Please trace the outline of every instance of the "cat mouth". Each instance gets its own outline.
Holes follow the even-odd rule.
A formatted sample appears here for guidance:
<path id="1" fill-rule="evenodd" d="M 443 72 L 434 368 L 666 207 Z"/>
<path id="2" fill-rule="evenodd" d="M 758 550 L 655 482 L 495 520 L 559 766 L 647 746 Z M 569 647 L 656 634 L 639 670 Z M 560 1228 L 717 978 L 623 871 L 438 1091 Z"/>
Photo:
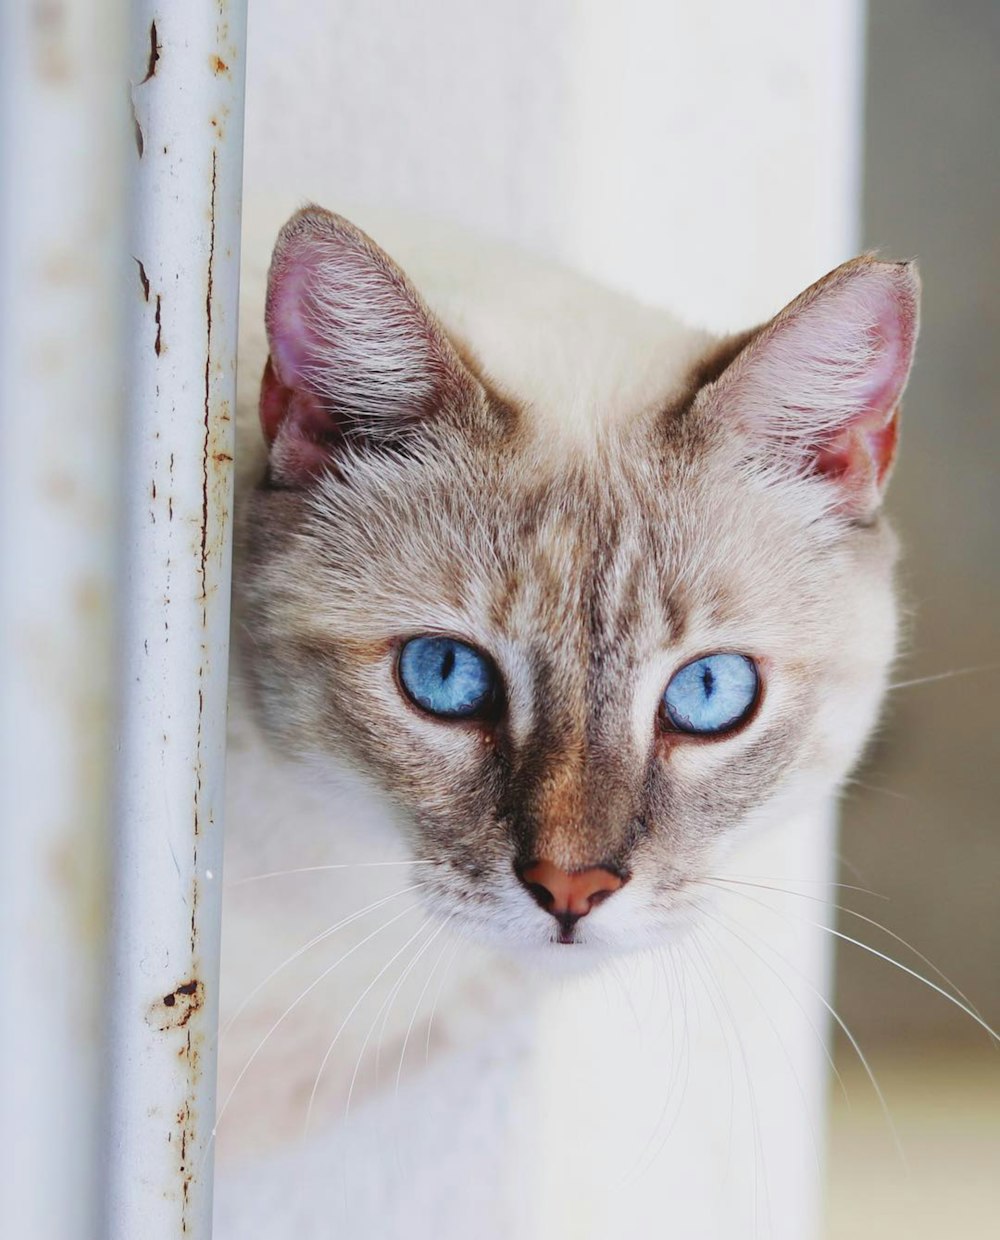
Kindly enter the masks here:
<path id="1" fill-rule="evenodd" d="M 556 918 L 559 925 L 558 933 L 551 940 L 552 944 L 563 945 L 580 945 L 581 941 L 577 936 L 577 926 L 582 917 L 572 914 L 567 914 Z"/>

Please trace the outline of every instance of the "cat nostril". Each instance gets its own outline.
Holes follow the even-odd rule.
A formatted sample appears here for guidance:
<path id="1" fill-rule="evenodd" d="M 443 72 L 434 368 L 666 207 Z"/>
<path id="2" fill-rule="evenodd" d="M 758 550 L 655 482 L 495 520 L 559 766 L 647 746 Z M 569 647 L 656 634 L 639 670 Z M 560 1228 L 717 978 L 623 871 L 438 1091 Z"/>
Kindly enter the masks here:
<path id="1" fill-rule="evenodd" d="M 551 910 L 556 902 L 552 892 L 540 883 L 529 882 L 522 877 L 522 881 L 529 892 L 539 905 L 547 911 Z"/>
<path id="2" fill-rule="evenodd" d="M 595 906 L 605 900 L 623 885 L 625 879 L 604 867 L 594 867 L 571 874 L 545 859 L 541 859 L 517 870 L 518 877 L 539 905 L 558 919 L 577 919 L 588 914 Z"/>

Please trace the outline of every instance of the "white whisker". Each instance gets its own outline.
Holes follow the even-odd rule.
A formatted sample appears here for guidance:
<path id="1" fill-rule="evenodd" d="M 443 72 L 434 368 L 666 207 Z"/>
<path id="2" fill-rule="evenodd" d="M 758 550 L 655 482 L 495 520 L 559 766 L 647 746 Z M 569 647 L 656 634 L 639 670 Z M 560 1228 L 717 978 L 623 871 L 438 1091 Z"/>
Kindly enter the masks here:
<path id="1" fill-rule="evenodd" d="M 621 1176 L 618 1187 L 623 1189 L 646 1174 L 655 1163 L 670 1137 L 680 1115 L 690 1076 L 690 1043 L 688 1017 L 689 1007 L 687 991 L 679 971 L 672 946 L 667 944 L 673 980 L 673 988 L 666 973 L 666 953 L 661 950 L 655 953 L 659 961 L 661 974 L 667 988 L 668 998 L 673 994 L 679 997 L 677 1006 L 684 1016 L 683 1057 L 677 1054 L 676 1040 L 671 1024 L 671 1041 L 672 1063 L 666 1085 L 664 1101 L 652 1130 L 631 1172 Z M 726 1037 L 730 1087 L 730 1153 L 732 1144 L 732 1105 L 734 1090 L 731 1047 Z M 677 1103 L 676 1114 L 667 1122 L 674 1096 L 674 1090 L 680 1077 L 682 1061 L 684 1069 L 684 1077 Z"/>
<path id="2" fill-rule="evenodd" d="M 226 887 L 237 887 L 274 878 L 300 874 L 328 871 L 351 870 L 362 868 L 394 867 L 412 865 L 433 865 L 442 863 L 434 859 L 408 859 L 395 861 L 352 862 L 299 867 L 269 872 L 234 880 L 224 883 Z"/>
<path id="3" fill-rule="evenodd" d="M 379 899 L 351 914 L 319 933 L 289 956 L 252 989 L 228 1019 L 222 1029 L 220 1037 L 225 1036 L 238 1018 L 257 994 L 273 980 L 278 974 L 312 948 L 337 932 L 402 895 L 423 887 L 427 884 L 422 882 L 406 887 Z"/>
<path id="4" fill-rule="evenodd" d="M 383 1004 L 384 1012 L 381 1023 L 375 1056 L 375 1085 L 378 1090 L 381 1080 L 380 1071 L 382 1046 L 389 1017 L 393 1006 L 400 990 L 413 969 L 419 962 L 427 950 L 436 940 L 447 922 L 443 922 L 434 931 L 418 950 L 407 964 Z M 345 1111 L 345 1119 L 349 1112 Z"/>
<path id="5" fill-rule="evenodd" d="M 717 878 L 716 882 L 731 883 L 741 886 L 749 886 L 819 903 L 851 916 L 876 928 L 910 951 L 934 973 L 951 988 L 955 995 L 968 1005 L 971 1010 L 978 1015 L 976 1008 L 972 1002 L 948 976 L 925 955 L 911 943 L 882 923 L 845 905 L 835 902 L 828 901 L 821 897 L 780 887 L 747 881 L 748 880 Z"/>
<path id="6" fill-rule="evenodd" d="M 735 883 L 748 886 L 782 882 L 794 883 L 801 886 L 817 886 L 857 892 L 888 903 L 889 897 L 882 893 L 858 885 L 836 882 L 829 882 L 824 879 L 773 879 L 767 876 L 755 876 L 751 878 L 740 876 L 728 876 L 706 875 L 705 879 L 718 882 Z M 792 895 L 801 894 L 790 889 L 775 886 L 771 889 Z"/>
<path id="7" fill-rule="evenodd" d="M 436 1013 L 448 975 L 453 965 L 462 941 L 456 938 L 437 987 L 429 1016 L 425 1039 L 424 1056 L 425 1065 L 429 1062 L 431 1038 Z"/>
<path id="8" fill-rule="evenodd" d="M 1000 1043 L 1000 1036 L 973 1008 L 926 977 L 890 956 L 832 927 L 806 921 L 806 925 L 815 925 L 842 940 L 852 944 L 895 967 L 936 992 L 960 1010 L 984 1030 L 994 1042 Z"/>
<path id="9" fill-rule="evenodd" d="M 910 976 L 938 994 L 965 1014 L 984 1030 L 995 1041 L 1000 1043 L 1000 1036 L 972 1007 L 913 969 L 892 957 L 859 940 L 855 939 L 833 927 L 801 918 L 796 918 L 802 924 L 823 930 L 835 937 L 852 944 L 889 964 Z M 787 918 L 788 914 L 761 900 L 756 900 L 744 892 L 733 892 L 758 904 L 774 913 Z M 936 966 L 931 966 L 937 972 Z"/>
<path id="10" fill-rule="evenodd" d="M 866 884 L 867 880 L 862 870 L 843 853 L 838 850 L 834 850 L 834 857 L 840 867 L 847 872 L 859 883 Z M 841 884 L 831 884 L 831 886 L 837 886 Z"/>
<path id="11" fill-rule="evenodd" d="M 839 1014 L 817 987 L 813 984 L 775 948 L 765 938 L 739 923 L 741 934 L 734 930 L 729 918 L 719 909 L 715 910 L 724 920 L 715 922 L 729 932 L 749 950 L 754 950 L 743 937 L 743 933 L 750 933 L 788 968 L 809 988 L 839 1027 L 848 1040 L 869 1080 L 875 1093 L 902 1165 L 908 1170 L 909 1165 L 890 1110 L 873 1070 L 853 1033 Z M 771 907 L 741 892 L 734 892 L 749 901 Z"/>
<path id="12" fill-rule="evenodd" d="M 719 940 L 713 937 L 712 940 L 716 947 L 727 959 L 733 967 L 734 975 L 742 978 L 749 993 L 772 1031 L 792 1074 L 802 1104 L 804 1116 L 810 1117 L 810 1108 L 800 1076 L 785 1040 L 755 988 L 747 983 L 744 973 L 738 966 L 734 957 Z M 810 1122 L 809 1129 L 817 1175 L 822 1176 L 822 1162 L 814 1124 Z M 788 985 L 784 983 L 787 992 L 794 1001 L 815 1035 L 819 1038 L 818 1032 L 808 1017 L 803 1006 Z M 839 1075 L 823 1039 L 819 1039 L 833 1071 L 839 1080 Z M 701 911 L 713 924 L 718 924 L 710 911 L 701 906 Z M 742 944 L 749 949 L 749 944 Z"/>
<path id="13" fill-rule="evenodd" d="M 349 1119 L 354 1090 L 360 1073 L 366 1050 L 381 1016 L 382 1022 L 376 1047 L 375 1068 L 375 1091 L 378 1092 L 380 1077 L 381 1045 L 392 1006 L 398 993 L 412 969 L 422 956 L 424 951 L 436 936 L 436 931 L 418 947 L 410 959 L 404 965 L 377 1009 L 363 1040 L 356 1061 L 349 1085 L 344 1111 L 344 1122 Z M 427 922 L 417 933 L 421 933 L 433 923 Z"/>
<path id="14" fill-rule="evenodd" d="M 398 1099 L 399 1090 L 407 1047 L 422 1003 L 429 988 L 431 982 L 449 946 L 447 940 L 442 945 L 437 957 L 424 982 L 415 1004 L 414 1009 L 405 1033 L 400 1053 L 399 1063 L 395 1077 L 394 1096 Z M 441 925 L 442 932 L 455 914 L 451 913 Z"/>
<path id="15" fill-rule="evenodd" d="M 864 790 L 876 793 L 909 803 L 915 799 L 911 796 L 900 791 L 868 783 L 853 777 L 847 777 L 844 782 L 847 784 L 858 787 Z"/>
<path id="16" fill-rule="evenodd" d="M 314 1105 L 323 1073 L 331 1055 L 347 1025 L 360 1004 L 388 969 L 426 928 L 429 923 L 424 922 L 414 933 L 390 958 L 375 975 L 362 992 L 340 1024 L 321 1061 L 308 1101 L 303 1132 L 304 1136 L 308 1135 Z"/>
<path id="17" fill-rule="evenodd" d="M 888 686 L 888 690 L 892 691 L 941 681 L 952 678 L 976 674 L 989 673 L 1000 670 L 1000 661 L 989 664 L 960 668 L 894 683 Z"/>
<path id="18" fill-rule="evenodd" d="M 760 1222 L 759 1190 L 762 1185 L 768 1230 L 772 1229 L 771 1205 L 766 1170 L 763 1164 L 758 1102 L 744 1042 L 730 1004 L 712 971 L 710 962 L 700 943 L 692 940 L 692 947 L 697 953 L 705 967 L 705 973 L 699 968 L 697 972 L 722 1030 L 722 1019 L 708 986 L 709 980 L 725 1009 L 729 1025 L 736 1039 L 737 1048 L 744 1068 L 744 1076 L 750 1108 L 752 1130 L 754 1137 L 754 1235 L 757 1236 Z"/>
<path id="19" fill-rule="evenodd" d="M 271 1037 L 285 1020 L 314 989 L 342 963 L 373 938 L 409 912 L 420 906 L 414 904 L 396 914 L 363 938 L 328 967 L 308 986 L 299 995 L 273 1024 L 261 1040 L 241 1070 L 218 1111 L 209 1139 L 206 1143 L 199 1166 L 200 1171 L 214 1143 L 218 1129 L 237 1089 Z"/>
<path id="20" fill-rule="evenodd" d="M 830 1067 L 832 1073 L 845 1099 L 849 1106 L 849 1100 L 845 1084 L 827 1044 L 827 1040 L 816 1027 L 802 1002 L 786 980 L 777 969 L 754 949 L 752 945 L 743 940 L 743 944 L 772 974 L 780 982 L 803 1016 L 817 1040 Z M 700 912 L 711 921 L 716 921 L 712 911 L 699 903 Z M 787 962 L 786 962 L 801 978 L 802 974 Z"/>

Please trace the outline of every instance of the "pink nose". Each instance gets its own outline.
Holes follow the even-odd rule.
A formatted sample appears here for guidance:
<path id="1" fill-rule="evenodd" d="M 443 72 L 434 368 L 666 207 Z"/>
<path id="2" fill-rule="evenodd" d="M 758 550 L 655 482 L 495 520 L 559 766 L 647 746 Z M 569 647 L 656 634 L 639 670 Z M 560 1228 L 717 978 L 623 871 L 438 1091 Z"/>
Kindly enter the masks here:
<path id="1" fill-rule="evenodd" d="M 569 918 L 576 919 L 584 916 L 623 885 L 623 878 L 602 867 L 595 867 L 570 874 L 546 859 L 540 859 L 519 871 L 519 877 L 542 908 L 561 920 Z"/>

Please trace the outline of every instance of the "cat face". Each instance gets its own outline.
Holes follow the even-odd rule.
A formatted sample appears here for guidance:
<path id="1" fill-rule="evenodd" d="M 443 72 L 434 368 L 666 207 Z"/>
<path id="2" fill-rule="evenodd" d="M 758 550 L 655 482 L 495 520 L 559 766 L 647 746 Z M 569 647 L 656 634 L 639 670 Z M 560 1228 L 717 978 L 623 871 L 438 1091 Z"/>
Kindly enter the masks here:
<path id="1" fill-rule="evenodd" d="M 279 745 L 313 759 L 358 770 L 396 805 L 414 855 L 435 862 L 422 873 L 431 905 L 482 937 L 525 948 L 569 944 L 625 950 L 660 940 L 686 915 L 723 849 L 741 832 L 805 807 L 843 779 L 873 722 L 893 649 L 892 539 L 877 511 L 896 441 L 897 412 L 916 332 L 917 284 L 911 267 L 860 259 L 835 271 L 759 331 L 708 348 L 662 391 L 574 436 L 560 436 L 517 391 L 500 391 L 455 346 L 398 269 L 366 238 L 338 217 L 310 208 L 285 225 L 275 253 L 268 296 L 269 359 L 260 400 L 270 467 L 246 514 L 243 608 L 251 640 L 247 652 L 263 719 Z"/>

